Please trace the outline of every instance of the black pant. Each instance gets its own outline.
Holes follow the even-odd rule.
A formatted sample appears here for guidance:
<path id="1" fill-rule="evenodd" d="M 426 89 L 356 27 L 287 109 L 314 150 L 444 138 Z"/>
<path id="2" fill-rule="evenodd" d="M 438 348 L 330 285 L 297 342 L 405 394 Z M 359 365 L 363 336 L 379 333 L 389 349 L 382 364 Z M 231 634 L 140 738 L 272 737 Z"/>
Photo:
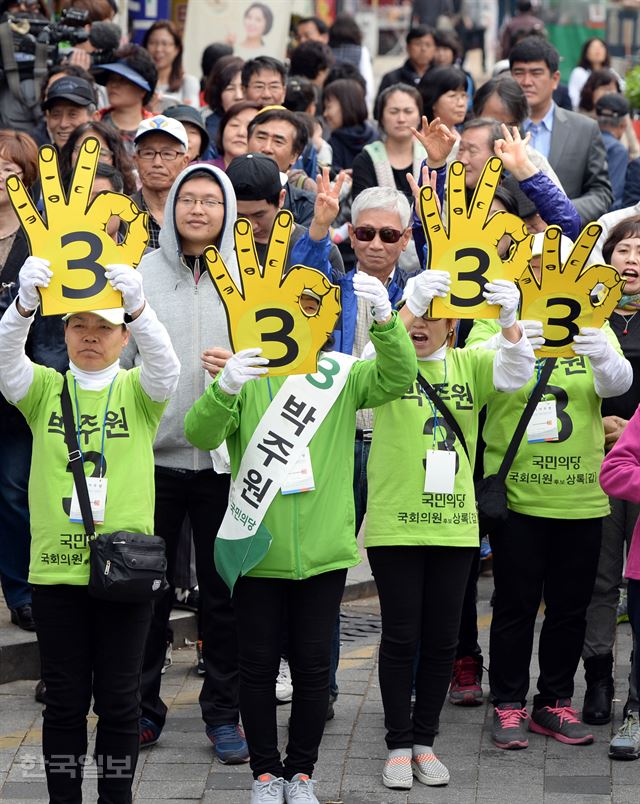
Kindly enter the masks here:
<path id="1" fill-rule="evenodd" d="M 128 804 L 132 801 L 131 788 L 139 751 L 140 675 L 145 641 L 151 615 L 151 603 L 123 604 L 100 601 L 90 597 L 85 586 L 36 586 L 33 591 L 33 609 L 41 660 L 41 675 L 46 687 L 43 721 L 43 750 L 50 804 L 79 804 L 82 800 L 81 786 L 87 748 L 87 719 L 93 693 L 94 711 L 98 718 L 95 754 L 98 778 L 98 804 Z"/>
<path id="2" fill-rule="evenodd" d="M 483 658 L 478 640 L 477 599 L 477 588 L 480 569 L 480 552 L 478 548 L 473 559 L 465 592 L 462 609 L 458 645 L 456 653 L 456 659 L 471 656 L 482 662 Z"/>
<path id="3" fill-rule="evenodd" d="M 490 636 L 490 663 L 489 674 L 493 703 L 519 702 L 524 707 L 529 686 L 529 672 L 537 611 L 544 596 L 545 607 L 544 620 L 539 639 L 538 657 L 540 672 L 534 704 L 535 708 L 554 704 L 557 699 L 573 697 L 574 679 L 582 651 L 586 625 L 586 612 L 593 591 L 600 549 L 602 519 L 563 520 L 530 516 L 509 511 L 507 520 L 495 529 L 492 540 L 495 598 Z"/>
<path id="4" fill-rule="evenodd" d="M 156 467 L 155 478 L 156 492 L 155 533 L 165 539 L 168 564 L 167 576 L 171 587 L 163 598 L 156 602 L 145 653 L 142 681 L 142 714 L 160 726 L 164 726 L 167 708 L 160 696 L 161 675 L 166 649 L 166 633 L 174 595 L 174 571 L 177 549 L 185 515 L 188 514 L 193 531 L 197 577 L 200 595 L 200 635 L 203 641 L 205 677 L 200 696 L 201 715 L 206 724 L 214 726 L 239 722 L 237 637 L 229 590 L 216 571 L 214 563 L 214 540 L 227 507 L 229 488 L 229 475 L 218 475 L 213 470 L 187 471 Z"/>
<path id="5" fill-rule="evenodd" d="M 297 773 L 312 774 L 324 728 L 329 698 L 329 675 L 332 634 L 346 579 L 346 570 L 335 570 L 302 580 L 244 577 L 239 579 L 233 592 L 239 639 L 240 667 L 240 705 L 243 724 L 249 748 L 251 767 L 255 778 L 266 773 L 289 779 Z M 286 758 L 281 760 L 278 743 L 274 688 L 279 666 L 282 626 L 286 616 L 288 628 L 288 652 L 293 685 L 293 695 Z"/>
<path id="6" fill-rule="evenodd" d="M 386 740 L 389 749 L 408 748 L 415 744 L 431 745 L 438 730 L 439 717 L 449 685 L 457 644 L 462 604 L 472 562 L 477 553 L 477 548 L 429 546 L 369 547 L 368 558 L 377 585 L 381 605 L 382 631 L 379 659 L 379 676 L 385 716 Z M 410 709 L 411 695 L 414 679 L 414 662 L 418 651 L 418 662 L 415 678 L 416 698 L 412 720 Z"/>

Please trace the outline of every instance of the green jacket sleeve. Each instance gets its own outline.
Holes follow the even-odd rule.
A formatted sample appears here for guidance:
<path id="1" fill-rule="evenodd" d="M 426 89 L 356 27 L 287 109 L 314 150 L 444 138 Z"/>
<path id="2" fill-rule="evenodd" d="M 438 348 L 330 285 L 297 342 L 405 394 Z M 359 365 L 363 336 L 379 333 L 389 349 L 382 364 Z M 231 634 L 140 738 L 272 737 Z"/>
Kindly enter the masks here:
<path id="1" fill-rule="evenodd" d="M 184 429 L 187 440 L 194 446 L 203 450 L 209 450 L 217 448 L 224 440 L 238 428 L 240 416 L 240 403 L 241 395 L 231 396 L 226 394 L 219 389 L 218 383 L 214 382 L 207 388 L 205 392 L 194 404 L 185 416 Z"/>
<path id="2" fill-rule="evenodd" d="M 403 395 L 417 376 L 417 359 L 413 344 L 403 323 L 394 311 L 391 321 L 384 325 L 373 324 L 370 331 L 371 339 L 376 351 L 376 360 L 359 360 L 351 369 L 350 380 L 354 385 L 358 408 L 370 408 L 379 406 Z"/>
<path id="3" fill-rule="evenodd" d="M 497 319 L 476 319 L 465 341 L 465 348 L 486 348 L 483 344 L 501 331 L 499 323 Z"/>

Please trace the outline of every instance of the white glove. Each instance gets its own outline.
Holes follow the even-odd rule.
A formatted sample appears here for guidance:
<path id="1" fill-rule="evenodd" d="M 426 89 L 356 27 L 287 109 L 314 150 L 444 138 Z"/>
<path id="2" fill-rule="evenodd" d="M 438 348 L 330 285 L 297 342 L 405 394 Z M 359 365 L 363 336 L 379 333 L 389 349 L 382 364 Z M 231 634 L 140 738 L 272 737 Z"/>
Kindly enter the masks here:
<path id="1" fill-rule="evenodd" d="M 451 277 L 448 271 L 430 269 L 422 272 L 415 277 L 412 286 L 410 295 L 406 298 L 406 306 L 413 315 L 419 318 L 423 316 L 427 311 L 433 300 L 436 296 L 443 297 L 447 296 L 450 290 Z"/>
<path id="2" fill-rule="evenodd" d="M 40 297 L 37 288 L 48 287 L 53 273 L 49 268 L 50 262 L 46 260 L 33 256 L 29 256 L 22 266 L 19 272 L 19 289 L 18 300 L 20 304 L 25 310 L 30 311 L 36 310 L 40 303 Z"/>
<path id="3" fill-rule="evenodd" d="M 144 306 L 145 302 L 143 287 L 143 282 L 141 274 L 130 266 L 125 264 L 110 264 L 105 267 L 105 275 L 113 288 L 121 293 L 123 298 L 123 306 L 126 313 L 130 315 L 138 311 Z"/>
<path id="4" fill-rule="evenodd" d="M 359 271 L 354 274 L 353 281 L 353 286 L 355 295 L 366 300 L 370 303 L 373 317 L 376 322 L 386 322 L 391 315 L 392 308 L 387 291 L 379 279 Z"/>
<path id="5" fill-rule="evenodd" d="M 262 348 L 251 348 L 240 351 L 229 358 L 219 375 L 218 384 L 223 393 L 234 396 L 239 394 L 244 384 L 249 381 L 267 373 L 267 368 L 263 368 L 268 364 L 269 360 L 258 356 L 262 353 Z"/>
<path id="6" fill-rule="evenodd" d="M 486 282 L 483 295 L 489 304 L 496 304 L 500 306 L 499 323 L 502 328 L 508 328 L 515 324 L 517 317 L 517 312 L 520 302 L 520 293 L 516 285 L 510 281 L 501 279 L 497 279 L 493 282 Z"/>
<path id="7" fill-rule="evenodd" d="M 580 334 L 575 336 L 573 340 L 573 350 L 575 354 L 587 356 L 592 360 L 597 360 L 606 356 L 610 347 L 609 341 L 605 332 L 601 329 L 586 327 L 580 328 Z"/>
<path id="8" fill-rule="evenodd" d="M 538 350 L 544 345 L 545 341 L 543 334 L 543 323 L 535 320 L 520 320 L 520 324 L 534 351 Z"/>

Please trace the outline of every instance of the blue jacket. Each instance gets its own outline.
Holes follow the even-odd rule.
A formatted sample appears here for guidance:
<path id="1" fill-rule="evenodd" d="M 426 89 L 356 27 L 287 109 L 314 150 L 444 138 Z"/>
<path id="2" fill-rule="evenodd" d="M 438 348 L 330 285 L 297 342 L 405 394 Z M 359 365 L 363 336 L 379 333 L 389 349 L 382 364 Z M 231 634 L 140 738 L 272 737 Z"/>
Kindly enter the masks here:
<path id="1" fill-rule="evenodd" d="M 340 286 L 341 294 L 341 314 L 336 328 L 333 333 L 335 350 L 348 354 L 352 354 L 355 335 L 358 308 L 356 296 L 353 289 L 353 278 L 357 270 L 355 268 L 342 277 L 335 277 L 331 280 Z M 419 272 L 409 273 L 397 267 L 387 288 L 390 301 L 394 308 L 402 298 L 403 292 L 409 278 Z"/>

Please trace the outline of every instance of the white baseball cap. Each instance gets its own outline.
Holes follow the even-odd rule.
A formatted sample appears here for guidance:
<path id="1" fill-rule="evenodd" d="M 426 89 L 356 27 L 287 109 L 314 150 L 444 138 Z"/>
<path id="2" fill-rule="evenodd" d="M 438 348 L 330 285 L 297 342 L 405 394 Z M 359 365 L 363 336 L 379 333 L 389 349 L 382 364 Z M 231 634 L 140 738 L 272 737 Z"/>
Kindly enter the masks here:
<path id="1" fill-rule="evenodd" d="M 562 233 L 560 243 L 560 258 L 563 264 L 566 262 L 570 255 L 574 245 L 573 241 Z M 544 236 L 545 232 L 539 232 L 534 235 L 532 246 L 532 257 L 541 256 L 543 251 Z"/>
<path id="2" fill-rule="evenodd" d="M 134 143 L 138 144 L 140 139 L 145 135 L 152 133 L 163 133 L 168 135 L 179 141 L 187 151 L 189 146 L 188 136 L 184 125 L 178 120 L 162 115 L 156 115 L 156 116 L 143 120 L 136 132 Z"/>
<path id="3" fill-rule="evenodd" d="M 88 313 L 96 315 L 104 319 L 114 325 L 121 325 L 125 323 L 124 316 L 125 318 L 125 312 L 123 308 L 114 308 L 112 309 L 106 309 L 86 311 Z M 65 315 L 62 320 L 67 321 L 74 315 L 81 314 L 72 312 Z"/>

